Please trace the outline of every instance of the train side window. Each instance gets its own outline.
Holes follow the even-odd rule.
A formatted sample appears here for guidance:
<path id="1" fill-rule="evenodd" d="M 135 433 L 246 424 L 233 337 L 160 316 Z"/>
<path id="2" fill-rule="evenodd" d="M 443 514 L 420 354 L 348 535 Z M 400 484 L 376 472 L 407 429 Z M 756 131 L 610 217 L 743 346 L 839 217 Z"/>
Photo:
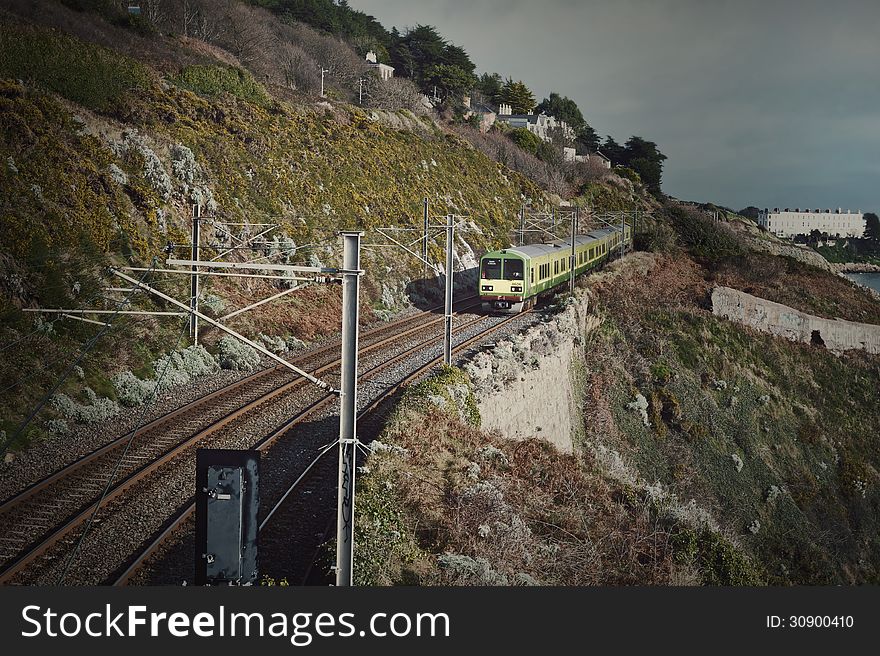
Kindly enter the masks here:
<path id="1" fill-rule="evenodd" d="M 533 284 L 534 282 L 534 277 L 535 271 L 533 267 L 531 268 L 530 269 L 530 284 Z"/>

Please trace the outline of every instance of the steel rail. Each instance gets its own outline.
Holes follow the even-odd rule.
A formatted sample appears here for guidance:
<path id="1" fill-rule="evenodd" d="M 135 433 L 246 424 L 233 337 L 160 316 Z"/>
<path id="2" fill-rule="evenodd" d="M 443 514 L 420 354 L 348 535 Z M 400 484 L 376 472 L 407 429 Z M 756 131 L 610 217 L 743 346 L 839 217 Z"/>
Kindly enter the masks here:
<path id="1" fill-rule="evenodd" d="M 191 499 L 188 504 L 180 508 L 161 531 L 153 538 L 147 546 L 111 583 L 115 586 L 123 586 L 128 584 L 143 564 L 159 550 L 166 540 L 192 516 L 195 511 L 195 502 Z M 292 428 L 307 419 L 315 412 L 321 409 L 335 399 L 334 395 L 329 394 L 311 404 L 268 436 L 259 441 L 253 448 L 260 451 L 266 451 Z M 414 372 L 385 390 L 365 408 L 358 413 L 358 421 L 395 393 L 401 386 L 413 380 L 443 361 L 442 355 L 421 366 Z M 360 379 L 365 379 L 388 368 L 419 351 L 442 342 L 443 335 L 422 342 L 363 373 Z M 453 348 L 453 353 L 459 353 L 515 319 L 532 311 L 528 311 L 507 317 L 498 323 L 459 344 Z M 301 483 L 315 463 L 317 458 L 298 477 L 295 484 L 288 489 L 285 496 L 291 492 L 296 483 Z M 460 329 L 465 329 L 484 320 L 484 316 L 463 325 Z"/>
<path id="2" fill-rule="evenodd" d="M 104 501 L 114 500 L 128 488 L 193 444 L 221 429 L 244 414 L 257 408 L 286 392 L 305 383 L 304 379 L 298 378 L 272 390 L 222 417 L 186 440 L 169 449 L 157 458 L 135 469 L 119 480 Z M 82 523 L 94 511 L 97 501 L 80 507 L 79 513 L 69 516 L 60 527 L 45 532 L 17 555 L 7 561 L 0 572 L 0 584 L 6 583 L 29 563 L 44 553 L 74 527 Z M 46 490 L 54 484 L 82 471 L 85 467 L 123 445 L 130 436 L 129 432 L 121 437 L 78 459 L 47 477 L 32 484 L 0 504 L 0 515 L 10 512 L 36 494 Z M 279 366 L 262 370 L 230 385 L 213 392 L 154 420 L 139 430 L 143 432 L 156 429 L 217 399 L 271 374 L 282 370 Z M 360 353 L 367 353 L 440 322 L 442 316 L 420 322 L 415 326 L 401 333 L 395 333 L 361 349 Z M 430 315 L 430 311 L 406 318 L 388 325 L 376 327 L 365 333 L 372 336 L 386 332 L 391 328 L 402 326 Z M 325 346 L 311 353 L 301 355 L 297 360 L 312 359 L 339 346 L 334 343 Z M 339 363 L 337 359 L 315 370 L 318 374 L 330 370 Z M 459 311 L 477 304 L 467 304 L 473 296 L 466 298 Z"/>

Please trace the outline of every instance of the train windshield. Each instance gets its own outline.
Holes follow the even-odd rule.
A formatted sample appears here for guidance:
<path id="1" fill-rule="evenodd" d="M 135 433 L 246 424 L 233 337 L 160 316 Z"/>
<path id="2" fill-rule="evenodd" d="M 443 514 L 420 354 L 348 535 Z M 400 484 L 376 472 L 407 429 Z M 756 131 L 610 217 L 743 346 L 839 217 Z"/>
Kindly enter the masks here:
<path id="1" fill-rule="evenodd" d="M 482 272 L 481 277 L 484 279 L 501 279 L 501 259 L 495 259 L 485 258 L 482 262 Z"/>
<path id="2" fill-rule="evenodd" d="M 504 278 L 507 280 L 523 280 L 524 272 L 524 265 L 523 261 L 516 259 L 505 259 L 504 264 Z"/>

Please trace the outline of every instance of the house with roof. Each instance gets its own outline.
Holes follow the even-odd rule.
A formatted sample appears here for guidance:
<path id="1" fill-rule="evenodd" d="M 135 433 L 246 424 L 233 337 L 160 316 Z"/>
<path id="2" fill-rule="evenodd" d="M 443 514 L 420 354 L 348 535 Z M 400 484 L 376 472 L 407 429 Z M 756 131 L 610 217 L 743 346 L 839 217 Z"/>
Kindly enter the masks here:
<path id="1" fill-rule="evenodd" d="M 480 132 L 485 133 L 489 131 L 496 121 L 497 113 L 494 108 L 482 102 L 472 101 L 471 96 L 464 96 L 462 100 L 463 104 L 466 109 L 464 116 L 465 120 L 475 116 L 479 117 L 479 128 Z"/>
<path id="2" fill-rule="evenodd" d="M 510 105 L 501 103 L 496 121 L 505 123 L 514 128 L 524 128 L 546 142 L 551 142 L 551 131 L 555 129 L 561 129 L 567 141 L 574 139 L 574 130 L 565 122 L 543 112 L 539 114 L 512 114 Z"/>
<path id="3" fill-rule="evenodd" d="M 386 81 L 393 77 L 394 67 L 379 62 L 378 63 L 376 53 L 371 50 L 366 53 L 365 58 L 370 68 L 376 70 L 381 80 Z"/>
<path id="4" fill-rule="evenodd" d="M 591 152 L 581 155 L 577 154 L 574 147 L 565 146 L 563 149 L 563 161 L 569 163 L 585 163 L 600 168 L 611 169 L 611 160 L 599 151 Z"/>

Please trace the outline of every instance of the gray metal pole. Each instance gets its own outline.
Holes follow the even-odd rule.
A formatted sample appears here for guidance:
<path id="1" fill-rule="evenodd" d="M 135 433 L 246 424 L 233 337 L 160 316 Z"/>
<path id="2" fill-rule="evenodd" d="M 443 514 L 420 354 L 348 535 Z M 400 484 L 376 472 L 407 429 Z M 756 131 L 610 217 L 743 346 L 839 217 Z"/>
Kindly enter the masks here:
<path id="1" fill-rule="evenodd" d="M 453 261 L 454 231 L 453 214 L 447 215 L 447 224 L 446 228 L 447 232 L 446 275 L 445 306 L 445 323 L 444 346 L 444 363 L 451 366 L 452 362 L 452 317 L 453 275 Z"/>
<path id="2" fill-rule="evenodd" d="M 190 306 L 193 311 L 190 316 L 190 321 L 189 332 L 195 346 L 198 344 L 198 317 L 196 313 L 199 311 L 198 303 L 199 293 L 199 277 L 197 273 L 199 267 L 193 264 L 192 269 L 193 273 L 191 277 L 191 291 Z M 197 204 L 192 207 L 193 216 L 192 233 L 192 243 L 191 258 L 194 262 L 199 260 L 200 224 L 201 206 Z"/>
<path id="3" fill-rule="evenodd" d="M 342 337 L 340 397 L 339 450 L 336 579 L 336 586 L 351 586 L 353 577 L 353 534 L 355 491 L 357 390 L 359 291 L 360 264 L 359 251 L 362 232 L 343 232 L 343 276 Z"/>
<path id="4" fill-rule="evenodd" d="M 425 197 L 423 201 L 423 234 L 422 247 L 423 269 L 423 278 L 425 289 L 427 289 L 428 257 L 429 227 L 429 210 L 428 197 Z"/>
<path id="5" fill-rule="evenodd" d="M 637 227 L 638 219 L 638 207 L 636 207 L 634 211 L 633 219 L 632 232 L 632 237 L 631 250 L 635 250 L 635 239 Z"/>
<path id="6" fill-rule="evenodd" d="M 519 243 L 520 246 L 524 246 L 525 220 L 525 205 L 521 205 L 520 218 Z"/>
<path id="7" fill-rule="evenodd" d="M 578 226 L 578 208 L 576 207 L 573 216 L 571 217 L 570 258 L 570 268 L 569 291 L 572 295 L 574 292 L 575 283 L 576 253 L 575 243 Z"/>

